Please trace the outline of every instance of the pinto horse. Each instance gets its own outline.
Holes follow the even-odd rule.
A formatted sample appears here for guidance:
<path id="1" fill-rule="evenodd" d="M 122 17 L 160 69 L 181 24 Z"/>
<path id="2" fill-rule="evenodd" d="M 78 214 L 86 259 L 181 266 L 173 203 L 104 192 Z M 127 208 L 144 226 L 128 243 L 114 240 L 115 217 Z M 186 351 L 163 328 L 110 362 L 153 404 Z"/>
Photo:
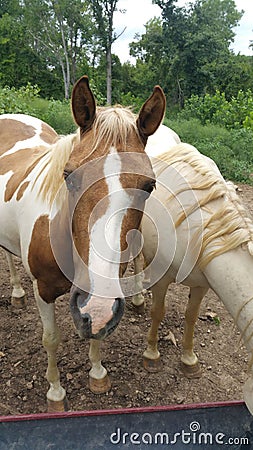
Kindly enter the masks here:
<path id="1" fill-rule="evenodd" d="M 60 340 L 60 333 L 56 323 L 54 303 L 56 298 L 70 290 L 71 313 L 79 333 L 82 337 L 91 338 L 91 368 L 89 382 L 95 392 L 106 391 L 109 387 L 108 377 L 98 358 L 97 342 L 111 333 L 120 321 L 124 307 L 124 297 L 119 280 L 126 267 L 132 230 L 138 229 L 146 199 L 155 185 L 154 175 L 150 161 L 144 150 L 148 138 L 159 126 L 165 112 L 165 97 L 160 87 L 156 86 L 152 94 L 142 107 L 137 118 L 129 109 L 118 107 L 96 108 L 95 100 L 86 77 L 82 77 L 73 88 L 72 99 L 72 110 L 78 131 L 72 135 L 61 137 L 49 126 L 36 118 L 23 115 L 4 115 L 0 117 L 0 209 L 0 245 L 7 251 L 11 272 L 11 281 L 14 287 L 12 297 L 15 304 L 24 302 L 24 293 L 16 274 L 11 255 L 21 256 L 23 264 L 33 283 L 34 294 L 43 325 L 43 343 L 48 356 L 47 379 L 50 387 L 47 393 L 48 407 L 50 411 L 63 409 L 66 393 L 60 382 L 56 359 L 56 353 Z"/>
<path id="2" fill-rule="evenodd" d="M 244 386 L 244 397 L 249 410 L 253 414 L 253 246 L 253 224 L 241 202 L 232 183 L 225 181 L 214 162 L 198 152 L 196 148 L 187 144 L 179 143 L 157 157 L 152 162 L 157 182 L 156 189 L 146 203 L 141 228 L 144 241 L 142 251 L 146 265 L 149 269 L 152 294 L 151 327 L 148 333 L 148 344 L 144 354 L 144 367 L 149 371 L 158 371 L 160 364 L 160 353 L 158 349 L 158 329 L 165 312 L 165 297 L 169 284 L 173 282 L 184 284 L 190 288 L 188 305 L 186 309 L 181 361 L 182 372 L 189 377 L 200 377 L 200 368 L 197 356 L 194 352 L 193 342 L 194 326 L 197 319 L 201 302 L 209 287 L 217 294 L 237 325 L 249 354 L 249 377 Z M 135 270 L 137 274 L 137 293 L 132 302 L 139 308 L 144 299 L 140 292 L 141 280 L 144 276 L 142 259 L 139 255 L 135 260 Z M 146 152 L 150 153 L 147 145 Z M 160 150 L 165 148 L 161 145 Z"/>

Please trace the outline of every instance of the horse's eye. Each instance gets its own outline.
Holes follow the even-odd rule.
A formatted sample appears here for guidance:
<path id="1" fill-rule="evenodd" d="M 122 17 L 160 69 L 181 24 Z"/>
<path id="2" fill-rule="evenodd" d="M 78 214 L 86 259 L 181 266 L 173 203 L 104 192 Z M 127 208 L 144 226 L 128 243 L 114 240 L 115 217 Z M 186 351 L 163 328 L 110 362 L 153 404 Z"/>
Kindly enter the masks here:
<path id="1" fill-rule="evenodd" d="M 143 190 L 149 194 L 151 194 L 153 190 L 156 186 L 156 182 L 155 180 L 151 180 L 151 181 L 146 182 L 144 186 L 143 185 Z"/>
<path id="2" fill-rule="evenodd" d="M 68 171 L 69 170 L 64 170 L 63 174 L 66 184 L 68 191 L 73 191 L 77 190 L 75 184 L 75 178 L 72 172 Z"/>
<path id="3" fill-rule="evenodd" d="M 68 176 L 72 173 L 66 170 L 64 170 L 63 174 L 65 181 L 66 181 L 68 177 Z"/>

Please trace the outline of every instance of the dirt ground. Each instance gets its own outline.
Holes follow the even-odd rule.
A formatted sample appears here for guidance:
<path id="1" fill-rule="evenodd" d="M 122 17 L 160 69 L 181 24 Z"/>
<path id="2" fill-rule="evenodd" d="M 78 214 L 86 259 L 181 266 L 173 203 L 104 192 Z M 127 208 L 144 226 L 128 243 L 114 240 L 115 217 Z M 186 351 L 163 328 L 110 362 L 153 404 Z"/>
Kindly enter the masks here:
<path id="1" fill-rule="evenodd" d="M 124 316 L 120 324 L 113 334 L 102 344 L 103 362 L 109 373 L 112 384 L 111 392 L 103 395 L 92 394 L 88 389 L 87 384 L 90 365 L 88 358 L 88 342 L 80 340 L 73 325 L 68 303 L 68 295 L 61 297 L 56 304 L 58 321 L 62 334 L 62 343 L 58 354 L 62 385 L 66 388 L 70 410 L 86 410 L 124 408 L 189 403 L 207 402 L 242 399 L 242 388 L 246 375 L 248 358 L 244 347 L 230 317 L 215 294 L 210 291 L 203 301 L 195 333 L 196 351 L 199 357 L 203 373 L 200 379 L 190 380 L 184 377 L 179 366 L 185 306 L 188 296 L 188 288 L 181 286 L 171 285 L 167 294 L 167 313 L 161 327 L 159 344 L 163 365 L 159 373 L 147 373 L 142 365 L 142 354 L 145 348 L 145 341 L 150 322 L 150 293 L 147 293 L 147 305 L 144 315 L 137 315 L 128 299 Z M 0 376 L 1 380 L 0 399 L 0 415 L 46 412 L 46 399 L 47 383 L 45 379 L 46 355 L 41 343 L 42 328 L 33 296 L 31 283 L 17 259 L 17 265 L 22 278 L 22 284 L 28 295 L 29 303 L 24 310 L 15 310 L 10 304 L 10 289 L 8 268 L 2 252 L 0 252 L 0 274 L 1 284 L 0 299 L 1 335 L 0 346 Z M 253 212 L 253 187 L 239 185 L 239 194 L 250 211 Z M 215 312 L 219 318 L 219 324 L 209 318 Z"/>

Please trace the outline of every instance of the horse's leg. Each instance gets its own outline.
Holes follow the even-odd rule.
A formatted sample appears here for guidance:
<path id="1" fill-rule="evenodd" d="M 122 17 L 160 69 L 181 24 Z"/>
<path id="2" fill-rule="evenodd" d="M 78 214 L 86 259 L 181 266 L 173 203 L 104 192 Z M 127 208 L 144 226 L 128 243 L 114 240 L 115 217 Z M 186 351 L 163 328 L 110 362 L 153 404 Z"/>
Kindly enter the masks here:
<path id="1" fill-rule="evenodd" d="M 188 302 L 185 314 L 184 331 L 182 343 L 183 348 L 183 352 L 181 358 L 181 367 L 183 372 L 186 377 L 191 378 L 197 378 L 201 376 L 201 371 L 197 357 L 193 350 L 194 342 L 194 327 L 197 320 L 202 299 L 208 290 L 208 288 L 197 287 L 195 288 L 191 288 Z"/>
<path id="2" fill-rule="evenodd" d="M 142 292 L 143 290 L 143 281 L 144 275 L 143 277 L 144 258 L 142 253 L 140 252 L 134 259 L 134 263 L 135 283 L 135 293 L 132 298 L 132 303 L 138 313 L 143 313 L 145 308 L 145 300 Z"/>
<path id="3" fill-rule="evenodd" d="M 100 341 L 92 339 L 90 341 L 89 356 L 92 367 L 89 373 L 89 388 L 93 393 L 97 394 L 106 393 L 111 389 L 111 385 L 109 377 L 106 369 L 102 366 L 101 362 L 100 345 Z"/>
<path id="4" fill-rule="evenodd" d="M 48 358 L 48 365 L 46 375 L 47 380 L 50 386 L 47 395 L 48 412 L 55 412 L 67 410 L 66 391 L 60 384 L 60 377 L 57 365 L 56 356 L 57 349 L 61 340 L 60 332 L 55 320 L 55 307 L 54 303 L 48 304 L 40 297 L 37 286 L 37 281 L 33 282 L 35 296 L 43 327 L 43 336 L 42 341 L 43 345 L 46 350 Z"/>
<path id="5" fill-rule="evenodd" d="M 17 271 L 13 260 L 13 256 L 9 252 L 5 251 L 6 257 L 7 259 L 10 272 L 10 283 L 12 287 L 12 291 L 11 302 L 12 306 L 16 307 L 17 308 L 22 308 L 27 305 L 27 298 L 24 290 L 21 285 L 20 278 Z"/>
<path id="6" fill-rule="evenodd" d="M 152 295 L 151 318 L 152 318 L 151 327 L 148 333 L 147 342 L 148 340 L 148 345 L 143 355 L 143 361 L 144 367 L 147 371 L 154 372 L 158 371 L 161 365 L 160 360 L 160 353 L 157 348 L 158 340 L 158 329 L 161 322 L 164 317 L 165 311 L 165 296 L 167 291 L 168 285 L 170 281 L 165 276 L 157 283 L 152 287 Z"/>

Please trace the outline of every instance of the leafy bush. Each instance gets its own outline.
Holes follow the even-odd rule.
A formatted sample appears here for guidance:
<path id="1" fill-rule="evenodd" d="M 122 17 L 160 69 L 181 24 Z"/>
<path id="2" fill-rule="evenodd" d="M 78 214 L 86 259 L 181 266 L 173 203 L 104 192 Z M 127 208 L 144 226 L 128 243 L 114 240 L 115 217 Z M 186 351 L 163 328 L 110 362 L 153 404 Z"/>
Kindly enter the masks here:
<path id="1" fill-rule="evenodd" d="M 95 81 L 91 78 L 89 80 L 89 84 L 94 96 L 96 100 L 96 103 L 101 106 L 106 104 L 106 99 L 98 88 Z"/>
<path id="2" fill-rule="evenodd" d="M 39 118 L 53 127 L 59 134 L 68 134 L 72 132 L 76 129 L 71 113 L 70 105 L 69 101 L 49 100 L 39 98 L 39 88 L 28 83 L 28 85 L 17 89 L 6 86 L 0 89 L 0 114 L 9 113 L 21 113 L 31 115 Z"/>
<path id="3" fill-rule="evenodd" d="M 47 106 L 47 108 L 42 111 L 37 110 L 36 113 L 37 117 L 44 121 L 50 125 L 55 129 L 57 133 L 65 135 L 71 133 L 75 131 L 77 127 L 75 124 L 71 114 L 70 104 L 69 101 L 49 100 Z"/>
<path id="4" fill-rule="evenodd" d="M 142 99 L 131 94 L 131 92 L 129 92 L 125 94 L 121 94 L 121 99 L 120 101 L 123 106 L 130 107 L 133 111 L 137 113 L 140 109 L 143 103 L 143 101 Z"/>
<path id="5" fill-rule="evenodd" d="M 243 126 L 244 128 L 253 130 L 253 111 L 251 111 L 247 117 L 246 115 L 245 121 L 244 119 Z"/>
<path id="6" fill-rule="evenodd" d="M 207 94 L 204 96 L 193 95 L 185 102 L 185 106 L 180 115 L 181 117 L 186 119 L 197 118 L 204 125 L 211 123 L 217 124 L 225 127 L 229 129 L 244 127 L 253 129 L 253 120 L 252 116 L 253 106 L 253 94 L 250 90 L 244 91 L 240 90 L 236 97 L 232 97 L 230 101 L 226 100 L 225 94 L 218 91 L 213 95 Z"/>
<path id="7" fill-rule="evenodd" d="M 6 86 L 0 89 L 0 114 L 9 113 L 16 113 L 33 114 L 34 110 L 31 104 L 34 99 L 38 97 L 39 91 L 38 86 L 32 86 L 29 82 L 26 86 L 17 89 Z"/>

